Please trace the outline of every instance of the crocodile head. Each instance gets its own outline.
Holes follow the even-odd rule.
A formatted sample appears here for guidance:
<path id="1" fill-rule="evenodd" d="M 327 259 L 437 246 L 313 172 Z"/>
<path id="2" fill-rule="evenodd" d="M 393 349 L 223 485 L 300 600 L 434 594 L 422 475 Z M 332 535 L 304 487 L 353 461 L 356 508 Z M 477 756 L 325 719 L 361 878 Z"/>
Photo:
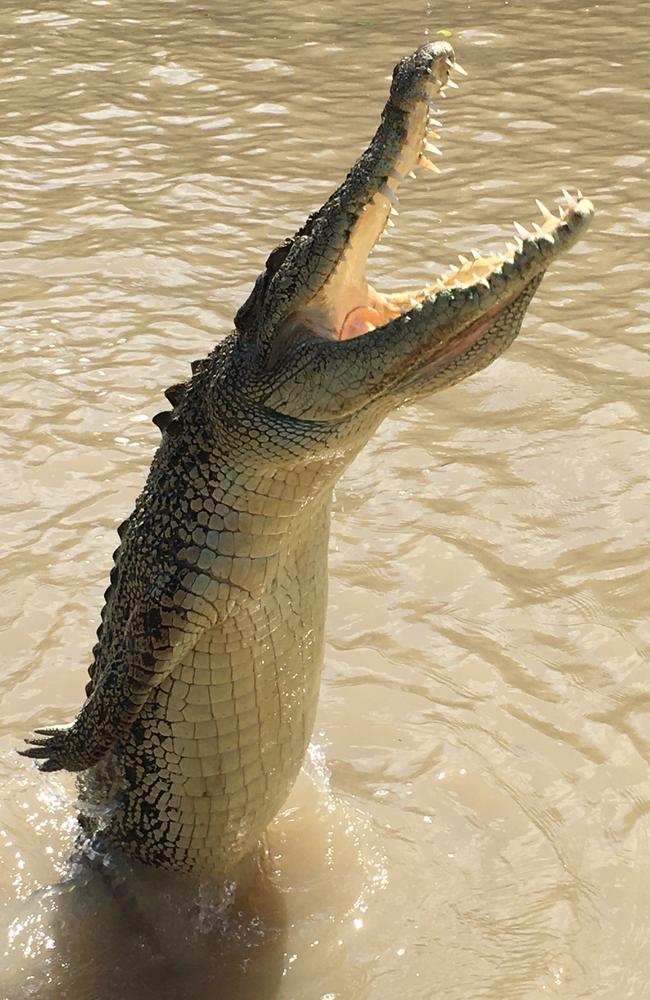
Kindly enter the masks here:
<path id="1" fill-rule="evenodd" d="M 459 68 L 450 44 L 437 42 L 423 46 L 395 66 L 389 98 L 374 138 L 341 185 L 301 229 L 272 252 L 250 296 L 235 317 L 239 343 L 247 352 L 258 400 L 277 413 L 302 420 L 338 422 L 355 414 L 382 415 L 407 400 L 448 386 L 487 366 L 511 344 L 519 331 L 527 307 L 550 263 L 572 245 L 591 220 L 592 206 L 585 198 L 568 194 L 555 215 L 539 202 L 542 217 L 531 232 L 517 225 L 519 237 L 500 252 L 460 259 L 459 265 L 430 284 L 407 293 L 385 293 L 369 284 L 365 274 L 367 258 L 395 211 L 400 184 L 417 169 L 435 169 L 426 154 L 439 152 L 431 141 L 439 124 L 431 116 L 433 101 L 448 86 L 455 86 L 449 74 Z"/>

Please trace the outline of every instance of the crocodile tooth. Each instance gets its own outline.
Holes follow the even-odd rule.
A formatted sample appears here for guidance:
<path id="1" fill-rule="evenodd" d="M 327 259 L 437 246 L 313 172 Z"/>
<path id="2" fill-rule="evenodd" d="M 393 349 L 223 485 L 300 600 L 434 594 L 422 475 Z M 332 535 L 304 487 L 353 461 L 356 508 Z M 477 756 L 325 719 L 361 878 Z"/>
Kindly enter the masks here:
<path id="1" fill-rule="evenodd" d="M 531 234 L 521 225 L 516 221 L 513 224 L 515 229 L 520 236 L 524 239 L 530 238 Z"/>
<path id="2" fill-rule="evenodd" d="M 427 129 L 427 134 L 425 138 L 426 139 L 428 138 L 429 140 L 434 139 L 439 139 L 441 138 L 439 133 L 430 129 Z"/>
<path id="3" fill-rule="evenodd" d="M 397 195 L 390 187 L 388 183 L 384 183 L 384 184 L 380 189 L 379 193 L 388 199 L 392 204 L 396 204 L 399 200 Z"/>
<path id="4" fill-rule="evenodd" d="M 394 215 L 399 216 L 399 212 L 393 203 L 390 210 L 390 214 Z"/>
<path id="5" fill-rule="evenodd" d="M 443 123 L 438 120 L 433 118 L 430 115 L 428 118 L 428 124 L 432 125 L 436 127 L 441 128 L 443 127 Z"/>
<path id="6" fill-rule="evenodd" d="M 422 154 L 420 154 L 417 162 L 418 166 L 424 167 L 432 172 L 439 173 L 440 169 L 431 161 L 427 157 Z"/>
<path id="7" fill-rule="evenodd" d="M 546 221 L 550 221 L 557 222 L 557 220 L 550 211 L 545 204 L 538 199 L 536 199 L 536 204 L 542 215 Z"/>
<path id="8" fill-rule="evenodd" d="M 459 261 L 460 259 L 462 265 L 464 266 L 470 264 L 470 262 L 468 258 L 461 254 L 459 254 Z"/>
<path id="9" fill-rule="evenodd" d="M 463 76 L 467 77 L 468 75 L 467 71 L 455 60 L 451 67 L 459 72 Z"/>
<path id="10" fill-rule="evenodd" d="M 414 171 L 412 170 L 410 170 L 407 176 L 410 178 L 415 178 L 416 176 Z"/>
<path id="11" fill-rule="evenodd" d="M 395 228 L 395 224 L 389 216 L 387 219 L 387 226 L 390 228 Z"/>
<path id="12" fill-rule="evenodd" d="M 471 252 L 475 260 L 482 259 L 483 255 L 478 249 L 474 248 L 471 251 Z"/>
<path id="13" fill-rule="evenodd" d="M 436 155 L 442 155 L 442 152 L 439 147 L 431 143 L 425 139 L 424 143 L 424 147 L 427 151 L 432 153 Z"/>
<path id="14" fill-rule="evenodd" d="M 554 239 L 552 235 L 541 228 L 537 223 L 533 223 L 533 228 L 536 235 L 539 239 L 543 239 L 548 242 L 553 243 Z"/>
<path id="15" fill-rule="evenodd" d="M 429 108 L 435 112 L 437 110 L 436 106 L 432 97 L 427 97 L 426 96 L 425 101 Z M 439 92 L 442 93 L 442 90 Z"/>
<path id="16" fill-rule="evenodd" d="M 459 89 L 459 86 L 453 79 L 449 78 L 446 85 L 450 87 L 452 89 Z"/>
<path id="17" fill-rule="evenodd" d="M 506 247 L 510 254 L 513 255 L 517 252 L 517 247 L 514 243 L 510 242 L 506 242 Z"/>
<path id="18" fill-rule="evenodd" d="M 562 193 L 567 203 L 571 209 L 574 209 L 578 203 L 575 197 L 569 193 L 566 189 L 562 189 Z"/>

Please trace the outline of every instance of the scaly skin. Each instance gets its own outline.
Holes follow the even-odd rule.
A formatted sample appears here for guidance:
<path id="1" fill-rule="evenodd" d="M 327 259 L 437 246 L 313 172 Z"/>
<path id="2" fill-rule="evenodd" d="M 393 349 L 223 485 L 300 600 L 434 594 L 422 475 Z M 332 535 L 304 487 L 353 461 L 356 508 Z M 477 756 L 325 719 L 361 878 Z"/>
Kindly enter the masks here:
<path id="1" fill-rule="evenodd" d="M 235 321 L 236 331 L 194 368 L 191 380 L 166 392 L 174 409 L 155 418 L 164 435 L 135 510 L 122 527 L 83 707 L 71 728 L 43 730 L 24 753 L 41 761 L 41 769 L 85 771 L 80 780 L 84 799 L 107 810 L 89 809 L 81 823 L 104 842 L 150 865 L 222 877 L 254 850 L 267 824 L 281 807 L 299 771 L 313 727 L 323 655 L 330 499 L 334 483 L 387 414 L 405 402 L 452 384 L 489 364 L 515 340 L 526 310 L 549 263 L 572 244 L 591 218 L 590 204 L 570 197 L 557 218 L 542 206 L 544 225 L 502 254 L 477 259 L 413 294 L 381 294 L 365 281 L 365 260 L 387 222 L 401 180 L 412 168 L 432 166 L 424 155 L 431 99 L 446 83 L 456 57 L 448 44 L 426 45 L 398 64 L 377 134 L 341 186 L 289 241 L 276 248 Z"/>

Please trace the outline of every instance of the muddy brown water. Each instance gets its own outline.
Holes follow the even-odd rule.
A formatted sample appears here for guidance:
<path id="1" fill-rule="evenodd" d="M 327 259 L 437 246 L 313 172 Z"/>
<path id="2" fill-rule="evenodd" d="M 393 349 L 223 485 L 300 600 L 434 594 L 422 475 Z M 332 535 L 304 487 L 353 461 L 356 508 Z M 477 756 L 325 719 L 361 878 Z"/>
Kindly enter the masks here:
<path id="1" fill-rule="evenodd" d="M 336 2 L 302 5 L 146 0 L 5 0 L 0 11 L 0 251 L 2 259 L 2 670 L 0 678 L 0 884 L 3 934 L 1 998 L 255 998 L 259 1000 L 484 1000 L 640 1000 L 650 997 L 648 571 L 650 130 L 649 3 L 441 3 Z M 497 246 L 512 233 L 510 221 L 534 219 L 536 195 L 552 203 L 562 186 L 580 186 L 596 203 L 597 218 L 586 239 L 547 275 L 516 345 L 487 371 L 388 420 L 337 488 L 332 542 L 329 646 L 314 744 L 304 774 L 269 834 L 269 857 L 252 900 L 225 899 L 212 889 L 153 880 L 122 896 L 68 865 L 75 832 L 74 781 L 40 773 L 13 752 L 33 726 L 70 721 L 78 707 L 119 521 L 129 512 L 159 435 L 149 417 L 161 408 L 161 393 L 225 332 L 270 249 L 325 200 L 373 132 L 394 61 L 440 29 L 448 29 L 469 78 L 442 103 L 444 155 L 440 177 L 422 176 L 403 193 L 399 225 L 372 255 L 371 272 L 384 289 L 414 286 L 465 250 Z"/>

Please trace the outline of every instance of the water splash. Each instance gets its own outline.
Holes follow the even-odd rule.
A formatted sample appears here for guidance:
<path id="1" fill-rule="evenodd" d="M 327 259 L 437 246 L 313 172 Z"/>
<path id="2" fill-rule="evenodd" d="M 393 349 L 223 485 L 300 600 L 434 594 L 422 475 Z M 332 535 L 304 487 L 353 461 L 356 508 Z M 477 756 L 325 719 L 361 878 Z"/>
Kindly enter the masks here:
<path id="1" fill-rule="evenodd" d="M 432 13 L 433 5 L 432 0 L 426 0 L 426 5 L 425 16 L 428 22 L 431 17 Z M 428 41 L 429 39 L 430 32 L 428 23 L 426 23 L 424 30 L 425 39 Z"/>

